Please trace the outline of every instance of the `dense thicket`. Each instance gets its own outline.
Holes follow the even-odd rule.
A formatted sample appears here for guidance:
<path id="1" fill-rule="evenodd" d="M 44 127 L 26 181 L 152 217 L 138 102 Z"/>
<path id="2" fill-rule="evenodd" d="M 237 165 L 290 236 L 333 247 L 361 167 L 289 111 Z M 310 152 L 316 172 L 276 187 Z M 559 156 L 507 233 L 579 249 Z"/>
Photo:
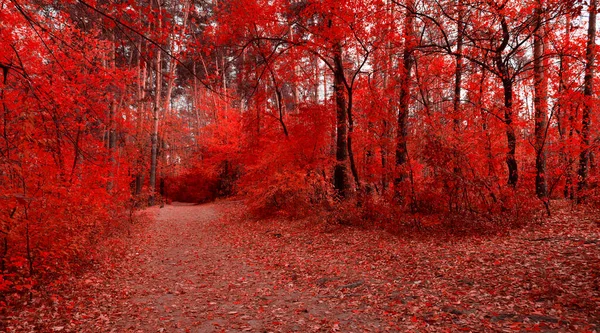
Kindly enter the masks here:
<path id="1" fill-rule="evenodd" d="M 524 219 L 544 209 L 551 211 L 551 200 L 564 199 L 593 204 L 598 203 L 598 122 L 595 62 L 596 48 L 596 0 L 580 1 L 549 0 L 472 2 L 460 0 L 268 0 L 231 1 L 227 0 L 9 1 L 0 3 L 0 98 L 2 103 L 0 131 L 0 291 L 30 286 L 37 276 L 57 277 L 87 255 L 95 242 L 118 227 L 130 209 L 166 199 L 202 202 L 234 194 L 244 196 L 251 210 L 259 214 L 281 213 L 297 216 L 320 212 L 341 220 L 368 220 L 383 224 L 500 221 Z"/>

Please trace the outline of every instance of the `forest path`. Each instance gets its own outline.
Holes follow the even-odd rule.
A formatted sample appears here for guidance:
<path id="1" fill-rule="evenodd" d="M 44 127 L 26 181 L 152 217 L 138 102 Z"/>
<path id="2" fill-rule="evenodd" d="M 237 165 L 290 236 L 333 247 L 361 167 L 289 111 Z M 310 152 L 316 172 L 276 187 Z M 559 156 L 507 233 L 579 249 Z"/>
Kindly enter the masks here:
<path id="1" fill-rule="evenodd" d="M 227 203 L 198 205 L 175 203 L 159 209 L 155 218 L 147 228 L 137 235 L 113 282 L 112 290 L 121 289 L 121 300 L 117 305 L 110 307 L 104 322 L 96 321 L 96 329 L 119 332 L 291 332 L 330 331 L 323 324 L 331 314 L 321 297 L 312 292 L 304 293 L 290 290 L 290 277 L 279 269 L 285 265 L 271 265 L 269 261 L 255 260 L 256 249 L 252 244 L 235 243 L 243 231 L 238 225 L 225 223 L 219 218 L 230 212 L 232 204 Z M 349 317 L 350 313 L 338 313 L 331 319 L 336 331 L 339 325 L 334 323 Z M 258 237 L 279 238 L 283 235 L 267 233 Z M 368 326 L 378 324 L 376 319 L 372 318 Z M 264 252 L 264 259 L 270 255 Z"/>
<path id="2" fill-rule="evenodd" d="M 534 225 L 499 235 L 459 237 L 441 234 L 397 237 L 381 230 L 342 226 L 318 217 L 294 222 L 284 218 L 257 220 L 249 217 L 240 203 L 221 202 L 202 205 L 172 205 L 150 208 L 145 212 L 157 218 L 136 225 L 133 233 L 120 241 L 124 245 L 116 258 L 111 250 L 105 262 L 84 276 L 71 279 L 68 287 L 44 306 L 38 305 L 13 317 L 10 332 L 356 332 L 439 332 L 452 331 L 498 332 L 511 331 L 578 332 L 600 332 L 600 229 L 596 215 L 576 215 L 566 210 L 557 212 L 542 225 Z"/>
<path id="3" fill-rule="evenodd" d="M 170 205 L 158 210 L 155 220 L 137 235 L 114 280 L 113 295 L 117 289 L 121 292 L 120 302 L 111 307 L 104 317 L 103 331 L 133 332 L 375 332 L 467 330 L 478 331 L 532 330 L 551 331 L 591 331 L 600 329 L 600 294 L 598 290 L 600 253 L 600 233 L 595 220 L 558 213 L 542 227 L 534 226 L 502 236 L 457 238 L 453 237 L 408 238 L 396 237 L 382 231 L 339 226 L 323 220 L 292 221 L 281 219 L 256 221 L 245 214 L 242 205 L 224 202 L 204 205 Z"/>
<path id="4" fill-rule="evenodd" d="M 239 331 L 259 328 L 259 323 L 252 321 L 250 316 L 244 316 L 248 311 L 244 307 L 249 289 L 261 285 L 270 284 L 268 280 L 257 281 L 255 270 L 239 259 L 233 257 L 234 250 L 224 243 L 222 237 L 226 237 L 218 229 L 216 222 L 221 213 L 215 204 L 194 205 L 175 203 L 160 209 L 154 222 L 140 235 L 127 264 L 130 270 L 123 280 L 122 288 L 128 292 L 121 309 L 127 309 L 113 322 L 118 331 L 146 332 L 212 332 L 227 328 Z"/>

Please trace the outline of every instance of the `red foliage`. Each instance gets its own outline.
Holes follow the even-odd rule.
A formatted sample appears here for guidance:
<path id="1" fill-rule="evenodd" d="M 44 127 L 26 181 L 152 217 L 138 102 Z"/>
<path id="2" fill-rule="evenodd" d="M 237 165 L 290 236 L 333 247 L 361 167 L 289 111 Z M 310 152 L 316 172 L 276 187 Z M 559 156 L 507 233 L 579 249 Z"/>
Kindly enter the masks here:
<path id="1" fill-rule="evenodd" d="M 128 168 L 130 160 L 121 154 L 124 150 L 106 146 L 109 127 L 119 128 L 121 137 L 117 143 L 129 134 L 127 100 L 120 94 L 131 82 L 131 70 L 99 65 L 90 67 L 90 63 L 101 63 L 106 56 L 102 50 L 109 47 L 110 43 L 94 38 L 98 31 L 85 32 L 74 27 L 66 14 L 58 13 L 50 20 L 41 13 L 30 13 L 27 18 L 20 12 L 29 10 L 12 2 L 4 4 L 0 14 L 0 20 L 14 30 L 2 29 L 0 61 L 4 69 L 0 87 L 3 114 L 1 123 L 0 178 L 0 290 L 7 292 L 30 290 L 40 281 L 60 280 L 62 276 L 72 273 L 93 256 L 95 244 L 128 220 L 127 213 L 130 198 Z M 68 27 L 59 32 L 49 28 L 49 24 Z M 64 43 L 78 46 L 77 51 L 64 47 Z M 33 25 L 27 20 L 33 20 L 40 25 Z"/>
<path id="2" fill-rule="evenodd" d="M 557 199 L 600 205 L 600 170 L 597 156 L 600 139 L 595 66 L 595 27 L 584 19 L 596 15 L 595 1 L 584 3 L 561 0 L 462 3 L 447 1 L 320 0 L 290 1 L 281 0 L 150 2 L 46 1 L 3 1 L 0 11 L 0 193 L 0 291 L 6 294 L 35 289 L 37 284 L 74 272 L 94 254 L 96 243 L 129 222 L 135 209 L 166 200 L 201 203 L 236 194 L 255 216 L 316 217 L 341 223 L 373 225 L 399 231 L 405 227 L 429 230 L 444 227 L 461 230 L 523 224 L 551 211 Z"/>

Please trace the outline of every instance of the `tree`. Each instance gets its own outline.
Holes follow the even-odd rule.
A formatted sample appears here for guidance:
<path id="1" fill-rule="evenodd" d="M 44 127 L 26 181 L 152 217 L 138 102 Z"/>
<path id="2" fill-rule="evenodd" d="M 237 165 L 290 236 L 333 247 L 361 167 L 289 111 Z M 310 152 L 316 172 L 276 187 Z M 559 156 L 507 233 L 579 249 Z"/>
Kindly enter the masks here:
<path id="1" fill-rule="evenodd" d="M 584 103 L 582 119 L 581 138 L 581 149 L 578 176 L 579 174 L 578 189 L 579 195 L 584 195 L 583 191 L 585 190 L 588 184 L 588 179 L 590 156 L 590 130 L 592 121 L 594 89 L 594 76 L 596 37 L 596 17 L 597 7 L 596 0 L 591 0 L 587 10 L 589 14 L 588 21 L 587 41 L 585 59 L 584 94 L 585 99 Z"/>
<path id="2" fill-rule="evenodd" d="M 535 133 L 536 173 L 536 193 L 539 198 L 543 200 L 547 197 L 546 164 L 546 159 L 545 144 L 547 128 L 547 90 L 545 77 L 544 56 L 544 32 L 543 1 L 538 1 L 534 14 L 535 26 L 535 31 L 533 45 L 533 58 L 534 84 L 535 94 L 534 99 L 535 117 Z"/>

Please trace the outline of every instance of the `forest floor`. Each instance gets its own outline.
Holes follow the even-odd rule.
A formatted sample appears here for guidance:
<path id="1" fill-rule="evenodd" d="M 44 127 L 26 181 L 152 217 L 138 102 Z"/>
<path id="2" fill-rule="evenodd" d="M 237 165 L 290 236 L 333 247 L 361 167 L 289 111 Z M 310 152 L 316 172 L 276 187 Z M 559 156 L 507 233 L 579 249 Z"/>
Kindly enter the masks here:
<path id="1" fill-rule="evenodd" d="M 76 279 L 50 301 L 33 300 L 28 309 L 4 318 L 5 330 L 11 332 L 361 332 L 449 331 L 502 332 L 506 331 L 579 332 L 600 332 L 600 235 L 597 216 L 579 216 L 558 212 L 544 224 L 511 231 L 498 236 L 424 236 L 401 238 L 382 231 L 311 222 L 275 220 L 257 221 L 244 217 L 239 204 L 225 202 L 205 205 L 172 205 L 148 210 L 155 218 L 129 236 L 126 247 L 119 256 Z"/>

